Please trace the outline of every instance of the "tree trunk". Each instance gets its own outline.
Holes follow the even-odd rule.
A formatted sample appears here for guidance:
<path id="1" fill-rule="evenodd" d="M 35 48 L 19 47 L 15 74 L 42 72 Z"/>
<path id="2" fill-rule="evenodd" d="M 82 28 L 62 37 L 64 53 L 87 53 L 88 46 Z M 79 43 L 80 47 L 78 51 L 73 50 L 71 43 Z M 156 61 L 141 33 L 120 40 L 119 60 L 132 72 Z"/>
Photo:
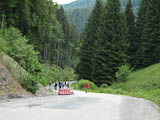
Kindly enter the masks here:
<path id="1" fill-rule="evenodd" d="M 4 12 L 2 16 L 2 21 L 1 28 L 3 31 L 4 23 Z"/>
<path id="2" fill-rule="evenodd" d="M 72 46 L 70 46 L 69 57 L 69 64 L 68 65 L 70 71 L 72 64 Z"/>
<path id="3" fill-rule="evenodd" d="M 46 40 L 44 40 L 43 49 L 43 60 L 45 64 L 46 62 Z"/>
<path id="4" fill-rule="evenodd" d="M 53 62 L 53 47 L 54 45 L 52 43 L 50 47 L 51 49 L 50 55 L 51 53 L 50 58 L 50 63 L 52 66 Z"/>
<path id="5" fill-rule="evenodd" d="M 58 68 L 59 64 L 59 53 L 60 55 L 59 51 L 60 53 L 59 48 L 59 42 L 58 45 L 57 57 L 56 64 Z"/>

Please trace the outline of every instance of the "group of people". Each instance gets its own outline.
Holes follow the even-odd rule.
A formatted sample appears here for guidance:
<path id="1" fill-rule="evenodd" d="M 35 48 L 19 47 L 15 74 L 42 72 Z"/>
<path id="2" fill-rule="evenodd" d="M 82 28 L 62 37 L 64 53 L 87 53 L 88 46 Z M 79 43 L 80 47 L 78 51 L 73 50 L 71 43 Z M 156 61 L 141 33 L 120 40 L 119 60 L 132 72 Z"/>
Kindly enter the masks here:
<path id="1" fill-rule="evenodd" d="M 53 86 L 54 86 L 54 88 L 56 91 L 59 87 L 59 89 L 66 87 L 69 88 L 70 86 L 69 82 L 63 81 L 64 82 L 61 81 L 59 82 L 55 82 Z M 87 93 L 90 86 L 88 82 L 86 82 L 84 86 L 85 90 L 86 94 Z M 49 86 L 51 86 L 52 84 L 51 80 L 49 83 Z"/>
<path id="2" fill-rule="evenodd" d="M 61 82 L 55 82 L 54 85 L 55 90 L 57 90 L 58 87 L 60 89 L 65 87 L 65 85 L 68 89 L 70 87 L 69 82 L 63 81 L 64 82 L 59 81 Z"/>

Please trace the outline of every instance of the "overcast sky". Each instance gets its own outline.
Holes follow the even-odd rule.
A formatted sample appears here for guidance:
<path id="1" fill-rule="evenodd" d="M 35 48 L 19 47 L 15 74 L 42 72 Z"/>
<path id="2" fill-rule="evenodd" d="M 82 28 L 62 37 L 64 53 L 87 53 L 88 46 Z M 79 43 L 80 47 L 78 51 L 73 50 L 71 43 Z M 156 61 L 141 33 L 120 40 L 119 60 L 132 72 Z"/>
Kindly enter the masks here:
<path id="1" fill-rule="evenodd" d="M 77 1 L 75 0 L 52 0 L 53 2 L 57 2 L 59 4 L 66 4 L 70 3 L 74 1 Z"/>

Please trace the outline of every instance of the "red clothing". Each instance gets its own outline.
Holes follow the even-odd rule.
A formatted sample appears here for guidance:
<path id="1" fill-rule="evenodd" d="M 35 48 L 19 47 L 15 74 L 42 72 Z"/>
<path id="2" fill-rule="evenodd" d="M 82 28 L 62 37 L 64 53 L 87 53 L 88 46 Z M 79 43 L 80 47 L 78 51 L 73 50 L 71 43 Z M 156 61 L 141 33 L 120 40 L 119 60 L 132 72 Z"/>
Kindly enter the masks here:
<path id="1" fill-rule="evenodd" d="M 85 88 L 87 88 L 88 90 L 89 86 L 89 83 L 86 82 L 85 84 Z"/>

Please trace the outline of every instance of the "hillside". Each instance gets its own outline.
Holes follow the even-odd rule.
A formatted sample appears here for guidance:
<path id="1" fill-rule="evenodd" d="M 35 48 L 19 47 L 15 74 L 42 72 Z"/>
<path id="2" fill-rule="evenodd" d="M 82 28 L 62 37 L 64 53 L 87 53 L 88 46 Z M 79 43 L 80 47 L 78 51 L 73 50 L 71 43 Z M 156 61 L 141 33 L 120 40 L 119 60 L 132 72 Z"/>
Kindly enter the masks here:
<path id="1" fill-rule="evenodd" d="M 3 64 L 4 60 L 1 54 L 0 61 L 0 100 L 8 99 L 19 98 L 33 96 L 32 94 L 27 92 L 26 90 L 21 87 L 21 86 L 17 81 L 15 77 L 13 77 L 13 76 L 6 66 Z"/>
<path id="2" fill-rule="evenodd" d="M 144 69 L 133 72 L 130 76 L 129 74 L 128 80 L 125 84 L 125 86 L 124 87 L 124 83 L 118 83 L 111 86 L 111 88 L 115 89 L 119 89 L 120 88 L 125 91 L 126 91 L 128 95 L 132 95 L 134 87 L 135 89 L 135 96 L 145 98 L 153 101 L 160 105 L 160 74 L 160 64 L 157 64 L 153 65 Z"/>
<path id="3" fill-rule="evenodd" d="M 144 90 L 151 90 L 160 89 L 160 64 L 157 64 L 153 65 L 144 69 L 136 71 L 137 72 L 133 72 L 130 76 L 129 74 L 128 81 L 127 83 L 126 81 L 126 85 L 125 89 L 130 90 L 132 90 L 133 86 L 135 85 L 136 88 Z M 117 84 L 112 87 L 118 87 L 120 85 L 124 86 L 121 84 Z"/>
<path id="4" fill-rule="evenodd" d="M 88 19 L 88 17 L 92 10 L 95 4 L 96 0 L 78 0 L 74 2 L 63 6 L 66 12 L 66 14 L 70 23 L 73 24 L 75 24 L 80 32 L 82 32 Z M 134 8 L 135 13 L 136 12 L 141 2 L 141 0 L 132 0 L 132 4 Z M 122 9 L 124 9 L 127 3 L 127 0 L 121 0 Z M 107 0 L 103 0 L 104 2 Z"/>

